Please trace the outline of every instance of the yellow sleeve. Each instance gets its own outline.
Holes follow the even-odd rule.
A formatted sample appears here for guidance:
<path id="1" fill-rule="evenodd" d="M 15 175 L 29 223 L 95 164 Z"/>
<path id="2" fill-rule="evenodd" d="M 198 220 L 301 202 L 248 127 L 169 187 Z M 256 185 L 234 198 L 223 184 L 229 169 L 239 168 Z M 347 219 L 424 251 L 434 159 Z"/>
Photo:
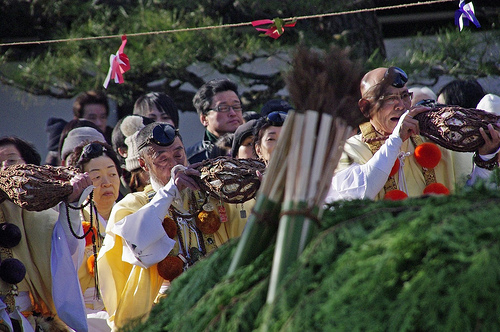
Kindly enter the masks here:
<path id="1" fill-rule="evenodd" d="M 114 206 L 106 231 L 106 236 L 98 257 L 98 272 L 100 289 L 104 303 L 109 315 L 108 321 L 114 330 L 124 326 L 129 320 L 147 317 L 164 279 L 158 275 L 156 265 L 148 269 L 144 269 L 122 261 L 122 238 L 112 233 L 112 226 L 127 215 L 132 214 L 147 203 L 147 197 L 142 193 L 134 193 L 128 195 Z"/>

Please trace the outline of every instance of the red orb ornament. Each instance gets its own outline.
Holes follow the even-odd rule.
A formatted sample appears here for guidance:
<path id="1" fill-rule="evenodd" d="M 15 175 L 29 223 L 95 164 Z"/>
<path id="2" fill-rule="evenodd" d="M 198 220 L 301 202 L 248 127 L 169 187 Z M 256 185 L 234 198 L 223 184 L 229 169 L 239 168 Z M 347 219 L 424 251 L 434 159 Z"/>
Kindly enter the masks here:
<path id="1" fill-rule="evenodd" d="M 167 216 L 168 217 L 165 217 L 162 224 L 165 231 L 170 238 L 173 239 L 176 237 L 177 233 L 177 226 L 174 220 L 171 218 Z"/>
<path id="2" fill-rule="evenodd" d="M 399 159 L 396 159 L 396 160 L 393 166 L 389 175 L 389 177 L 391 177 L 395 175 L 398 171 L 400 167 L 400 163 Z"/>
<path id="3" fill-rule="evenodd" d="M 171 281 L 178 277 L 183 271 L 184 262 L 180 258 L 176 256 L 168 256 L 161 260 L 157 265 L 159 275 L 166 280 Z"/>
<path id="4" fill-rule="evenodd" d="M 85 237 L 85 242 L 86 242 L 85 246 L 88 246 L 92 244 L 92 238 L 96 232 L 96 228 L 92 226 L 93 231 L 89 232 Z M 82 224 L 84 235 L 90 228 L 90 222 L 84 221 Z"/>
<path id="5" fill-rule="evenodd" d="M 415 148 L 414 155 L 417 162 L 423 167 L 429 169 L 436 167 L 441 159 L 441 152 L 437 145 L 433 143 L 427 142 L 419 145 Z"/>
<path id="6" fill-rule="evenodd" d="M 432 183 L 425 187 L 423 194 L 427 194 L 426 195 L 430 194 L 449 195 L 450 193 L 449 189 L 447 187 L 440 183 Z"/>
<path id="7" fill-rule="evenodd" d="M 385 200 L 392 200 L 394 201 L 406 199 L 408 196 L 406 193 L 400 190 L 394 189 L 396 190 L 391 190 L 386 193 L 384 197 Z"/>
<path id="8" fill-rule="evenodd" d="M 201 211 L 198 215 L 196 219 L 196 225 L 197 227 L 202 233 L 207 234 L 212 234 L 216 232 L 220 227 L 221 223 L 219 216 L 213 211 L 208 212 L 206 211 Z"/>
<path id="9" fill-rule="evenodd" d="M 95 272 L 95 256 L 92 254 L 87 260 L 87 269 L 90 275 L 93 276 L 94 276 Z"/>

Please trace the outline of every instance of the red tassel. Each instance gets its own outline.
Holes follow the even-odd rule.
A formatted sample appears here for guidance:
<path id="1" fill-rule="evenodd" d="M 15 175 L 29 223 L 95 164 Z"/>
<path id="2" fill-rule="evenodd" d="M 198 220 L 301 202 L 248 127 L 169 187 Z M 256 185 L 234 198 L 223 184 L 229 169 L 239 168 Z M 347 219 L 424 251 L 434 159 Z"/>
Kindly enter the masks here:
<path id="1" fill-rule="evenodd" d="M 406 193 L 400 190 L 394 189 L 396 190 L 391 190 L 386 193 L 384 197 L 385 200 L 391 200 L 396 201 L 405 199 L 409 196 Z"/>
<path id="2" fill-rule="evenodd" d="M 85 238 L 85 246 L 88 246 L 92 244 L 92 238 L 93 234 L 97 234 L 95 227 L 92 227 L 93 231 L 88 233 Z M 90 222 L 84 221 L 82 224 L 84 235 L 90 228 Z"/>
<path id="3" fill-rule="evenodd" d="M 415 149 L 414 155 L 417 162 L 423 167 L 430 169 L 436 167 L 441 159 L 441 152 L 437 145 L 429 142 L 418 145 Z"/>
<path id="4" fill-rule="evenodd" d="M 426 194 L 436 194 L 449 195 L 450 193 L 449 189 L 447 187 L 440 183 L 431 183 L 433 184 L 429 184 L 424 190 L 423 193 Z"/>
<path id="5" fill-rule="evenodd" d="M 177 234 L 177 226 L 174 220 L 169 217 L 165 217 L 163 222 L 162 224 L 164 229 L 168 236 L 172 239 L 174 239 Z"/>
<path id="6" fill-rule="evenodd" d="M 208 212 L 206 211 L 201 211 L 198 215 L 196 219 L 196 225 L 197 227 L 202 233 L 207 234 L 212 234 L 214 233 L 220 228 L 221 222 L 218 215 L 213 211 Z"/>
<path id="7" fill-rule="evenodd" d="M 180 258 L 176 256 L 168 256 L 161 260 L 157 265 L 159 275 L 166 280 L 171 281 L 178 277 L 183 271 L 184 262 Z"/>
<path id="8" fill-rule="evenodd" d="M 390 173 L 389 176 L 390 177 L 394 176 L 398 171 L 400 167 L 400 163 L 399 159 L 396 159 L 395 163 L 394 164 L 393 168 L 392 168 Z"/>
<path id="9" fill-rule="evenodd" d="M 92 254 L 87 260 L 87 267 L 89 274 L 93 277 L 95 273 L 95 255 Z"/>

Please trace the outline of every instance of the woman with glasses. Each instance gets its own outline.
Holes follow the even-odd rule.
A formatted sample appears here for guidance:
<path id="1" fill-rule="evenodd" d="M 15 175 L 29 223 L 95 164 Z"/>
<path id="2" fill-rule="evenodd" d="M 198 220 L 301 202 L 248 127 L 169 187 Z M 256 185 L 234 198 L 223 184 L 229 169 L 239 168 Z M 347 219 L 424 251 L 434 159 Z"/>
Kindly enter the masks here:
<path id="1" fill-rule="evenodd" d="M 288 113 L 282 112 L 276 112 L 276 111 L 268 114 L 267 116 L 257 120 L 253 130 L 254 135 L 253 144 L 253 148 L 256 156 L 267 164 L 268 164 L 272 154 L 277 144 L 278 139 L 280 135 L 282 127 Z"/>
<path id="2" fill-rule="evenodd" d="M 38 331 L 43 330 L 58 331 L 67 330 L 67 325 L 78 331 L 87 330 L 84 307 L 81 301 L 81 292 L 74 263 L 80 259 L 83 252 L 83 244 L 70 232 L 69 224 L 77 235 L 83 234 L 78 211 L 70 209 L 66 212 L 65 203 L 59 203 L 57 208 L 40 211 L 33 211 L 22 208 L 5 198 L 0 198 L 0 317 L 0 331 Z M 16 165 L 27 164 L 40 165 L 41 157 L 31 144 L 17 137 L 8 136 L 0 139 L 0 173 Z M 73 186 L 73 193 L 66 199 L 74 206 L 79 206 L 91 190 L 90 178 L 85 174 L 77 174 L 70 182 Z M 8 176 L 1 173 L 0 177 Z M 45 195 L 51 195 L 50 191 Z"/>
<path id="3" fill-rule="evenodd" d="M 104 311 L 104 306 L 97 293 L 94 264 L 95 255 L 94 248 L 98 251 L 104 237 L 108 219 L 119 194 L 121 168 L 117 157 L 112 147 L 105 143 L 95 141 L 91 143 L 84 143 L 76 147 L 69 160 L 70 165 L 88 173 L 95 188 L 92 197 L 95 208 L 92 212 L 89 204 L 82 212 L 82 218 L 85 231 L 91 227 L 95 230 L 87 235 L 84 261 L 78 272 L 86 306 L 89 328 L 93 331 L 111 331 L 106 321 L 107 315 Z"/>
<path id="4" fill-rule="evenodd" d="M 32 144 L 26 141 L 14 136 L 8 136 L 0 138 L 0 169 L 4 169 L 9 166 L 19 164 L 27 164 L 40 165 L 41 161 L 41 157 Z"/>

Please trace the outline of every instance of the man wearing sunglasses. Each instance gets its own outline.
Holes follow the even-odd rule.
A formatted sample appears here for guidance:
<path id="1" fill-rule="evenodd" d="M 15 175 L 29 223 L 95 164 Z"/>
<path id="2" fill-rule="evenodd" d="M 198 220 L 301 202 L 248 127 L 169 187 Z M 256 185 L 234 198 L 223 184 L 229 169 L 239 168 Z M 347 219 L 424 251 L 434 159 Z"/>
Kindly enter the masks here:
<path id="1" fill-rule="evenodd" d="M 200 121 L 205 128 L 203 140 L 188 148 L 187 153 L 189 162 L 194 163 L 226 154 L 227 153 L 215 145 L 217 139 L 227 133 L 233 133 L 243 122 L 241 101 L 238 95 L 237 85 L 228 79 L 214 79 L 204 84 L 197 92 L 193 99 L 193 103 L 200 118 Z"/>
<path id="2" fill-rule="evenodd" d="M 429 169 L 422 167 L 414 156 L 415 147 L 426 141 L 419 134 L 419 123 L 412 117 L 429 109 L 425 107 L 411 107 L 412 93 L 408 91 L 407 83 L 408 77 L 402 69 L 395 67 L 377 68 L 367 73 L 362 79 L 360 87 L 362 97 L 358 103 L 360 110 L 369 121 L 359 126 L 360 133 L 348 139 L 345 146 L 345 150 L 333 179 L 327 201 L 343 199 L 382 199 L 389 191 L 400 190 L 410 197 L 421 197 L 425 188 L 432 183 L 440 183 L 453 193 L 455 185 L 472 171 L 472 155 L 467 153 L 458 153 L 439 147 L 441 158 L 436 167 Z M 493 160 L 500 144 L 500 134 L 490 126 L 489 132 L 490 138 L 483 130 L 481 133 L 486 143 L 476 154 L 484 161 Z"/>
<path id="3" fill-rule="evenodd" d="M 143 191 L 129 194 L 114 206 L 108 221 L 107 234 L 98 258 L 99 282 L 104 303 L 109 315 L 108 324 L 115 330 L 122 328 L 132 319 L 138 319 L 146 317 L 158 295 L 162 293 L 170 280 L 161 272 L 174 267 L 174 263 L 179 265 L 180 272 L 193 264 L 202 256 L 217 248 L 231 238 L 240 236 L 246 222 L 235 205 L 225 204 L 200 192 L 192 176 L 201 176 L 195 168 L 189 167 L 183 144 L 177 129 L 166 123 L 153 123 L 147 125 L 138 132 L 137 137 L 138 160 L 142 168 L 149 172 L 151 183 Z M 202 211 L 212 215 L 218 228 L 208 232 L 198 227 L 197 219 Z"/>

